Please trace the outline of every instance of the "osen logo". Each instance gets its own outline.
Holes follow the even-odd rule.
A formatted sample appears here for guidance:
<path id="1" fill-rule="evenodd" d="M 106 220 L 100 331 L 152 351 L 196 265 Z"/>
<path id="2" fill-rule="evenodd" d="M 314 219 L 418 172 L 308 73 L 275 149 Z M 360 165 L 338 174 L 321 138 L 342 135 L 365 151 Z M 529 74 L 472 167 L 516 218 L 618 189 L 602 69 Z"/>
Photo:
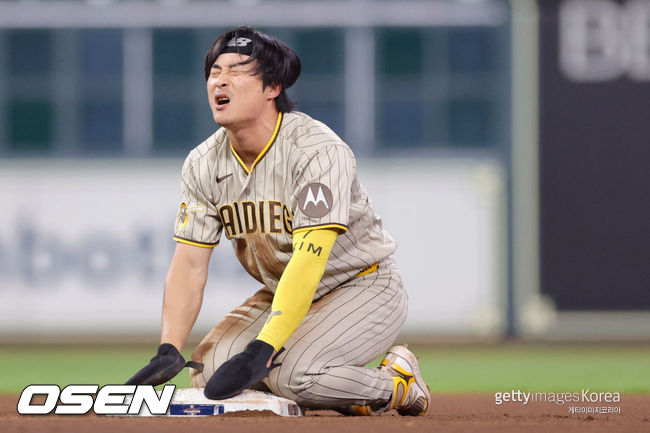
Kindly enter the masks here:
<path id="1" fill-rule="evenodd" d="M 333 200 L 331 190 L 326 186 L 320 183 L 311 183 L 304 187 L 301 191 L 298 198 L 299 206 L 301 212 L 306 215 L 313 218 L 319 218 L 325 216 L 330 212 Z"/>
<path id="2" fill-rule="evenodd" d="M 72 415 L 81 415 L 86 414 L 92 409 L 95 414 L 108 415 L 136 415 L 141 413 L 145 403 L 151 415 L 163 415 L 168 412 L 175 390 L 175 385 L 165 385 L 159 394 L 152 385 L 106 385 L 102 387 L 91 385 L 69 385 L 60 390 L 57 385 L 29 385 L 22 391 L 17 407 L 18 413 L 22 415 L 45 415 L 50 413 Z M 35 395 L 46 396 L 44 403 L 33 402 Z"/>

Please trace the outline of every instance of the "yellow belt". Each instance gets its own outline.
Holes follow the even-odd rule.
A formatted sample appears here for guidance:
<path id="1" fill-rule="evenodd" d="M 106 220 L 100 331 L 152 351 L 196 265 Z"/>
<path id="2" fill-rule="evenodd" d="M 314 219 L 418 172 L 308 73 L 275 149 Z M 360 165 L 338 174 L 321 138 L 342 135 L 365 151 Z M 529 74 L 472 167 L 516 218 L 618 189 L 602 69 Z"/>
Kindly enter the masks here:
<path id="1" fill-rule="evenodd" d="M 362 271 L 356 275 L 356 277 L 360 277 L 374 272 L 376 271 L 378 267 L 378 263 L 375 263 Z"/>

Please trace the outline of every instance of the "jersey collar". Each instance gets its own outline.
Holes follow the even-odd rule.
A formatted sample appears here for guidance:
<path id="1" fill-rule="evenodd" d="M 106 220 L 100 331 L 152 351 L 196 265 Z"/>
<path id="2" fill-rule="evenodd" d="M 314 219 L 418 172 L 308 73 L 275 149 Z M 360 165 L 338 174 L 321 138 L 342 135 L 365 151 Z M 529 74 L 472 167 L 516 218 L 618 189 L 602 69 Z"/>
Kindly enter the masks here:
<path id="1" fill-rule="evenodd" d="M 274 131 L 268 142 L 256 158 L 251 166 L 250 171 L 244 163 L 233 147 L 231 142 L 230 147 L 232 153 L 240 164 L 246 173 L 246 174 L 250 174 L 253 170 L 256 165 L 263 157 L 268 151 L 275 141 L 280 128 L 281 123 L 283 115 L 283 113 L 279 111 Z"/>

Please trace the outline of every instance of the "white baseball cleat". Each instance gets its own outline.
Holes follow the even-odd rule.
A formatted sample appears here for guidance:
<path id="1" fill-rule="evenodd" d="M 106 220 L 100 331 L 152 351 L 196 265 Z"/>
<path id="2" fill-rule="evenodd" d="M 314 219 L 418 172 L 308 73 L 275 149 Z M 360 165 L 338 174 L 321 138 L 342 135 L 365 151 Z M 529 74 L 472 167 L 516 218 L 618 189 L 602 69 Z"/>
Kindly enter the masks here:
<path id="1" fill-rule="evenodd" d="M 426 412 L 429 406 L 430 398 L 430 392 L 421 375 L 417 359 L 415 355 L 405 346 L 395 346 L 390 348 L 380 365 L 380 369 L 389 371 L 393 377 L 394 387 L 393 394 L 387 409 L 396 409 L 400 415 L 415 416 L 421 416 Z"/>
<path id="2" fill-rule="evenodd" d="M 428 410 L 430 399 L 430 392 L 421 375 L 416 357 L 405 345 L 391 347 L 381 363 L 379 369 L 390 373 L 393 379 L 394 389 L 390 400 L 381 410 L 374 410 L 367 406 L 352 406 L 343 412 L 350 415 L 379 415 L 387 410 L 396 409 L 400 415 L 411 416 L 421 416 Z"/>

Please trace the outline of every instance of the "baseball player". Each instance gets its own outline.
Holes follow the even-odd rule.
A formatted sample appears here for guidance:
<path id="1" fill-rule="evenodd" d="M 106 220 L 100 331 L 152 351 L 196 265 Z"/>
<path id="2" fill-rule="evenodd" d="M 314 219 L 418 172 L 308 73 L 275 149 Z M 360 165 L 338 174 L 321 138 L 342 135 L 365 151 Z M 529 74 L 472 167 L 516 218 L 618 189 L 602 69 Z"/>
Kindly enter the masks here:
<path id="1" fill-rule="evenodd" d="M 397 246 L 373 211 L 368 195 L 357 179 L 355 158 L 349 147 L 326 125 L 295 110 L 285 91 L 298 79 L 301 67 L 297 54 L 279 40 L 243 25 L 215 39 L 205 58 L 208 101 L 219 130 L 190 152 L 182 168 L 182 198 L 175 228 L 176 247 L 166 279 L 163 304 L 161 344 L 151 362 L 126 382 L 130 384 L 160 384 L 169 380 L 188 364 L 193 387 L 205 387 L 206 398 L 227 399 L 247 388 L 262 389 L 293 400 L 306 408 L 331 408 L 347 414 L 374 415 L 394 408 L 402 415 L 424 415 L 431 397 L 419 370 L 417 359 L 405 346 L 392 346 L 378 368 L 365 368 L 365 364 L 385 352 L 395 339 L 407 315 L 407 298 L 397 266 L 391 257 Z M 240 264 L 264 286 L 222 319 L 200 343 L 187 364 L 180 352 L 199 314 L 211 252 L 223 236 L 231 241 Z"/>

